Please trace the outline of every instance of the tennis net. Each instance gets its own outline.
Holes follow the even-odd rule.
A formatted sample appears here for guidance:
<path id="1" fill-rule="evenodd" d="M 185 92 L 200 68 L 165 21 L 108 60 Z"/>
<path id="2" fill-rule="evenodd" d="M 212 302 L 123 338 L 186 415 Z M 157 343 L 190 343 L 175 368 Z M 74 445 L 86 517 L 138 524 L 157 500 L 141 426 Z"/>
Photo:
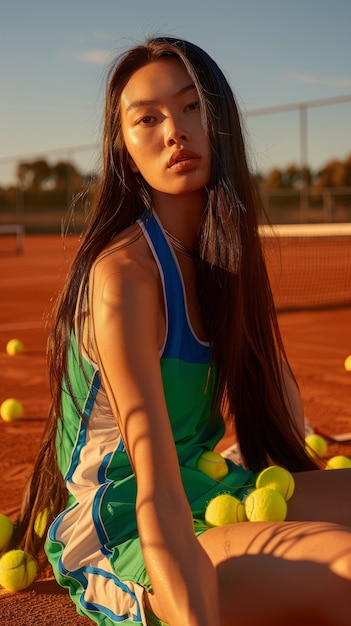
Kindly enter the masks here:
<path id="1" fill-rule="evenodd" d="M 260 228 L 275 304 L 278 311 L 283 311 L 333 307 L 351 305 L 351 223 L 324 223 L 322 224 L 285 224 L 269 226 L 263 225 Z"/>

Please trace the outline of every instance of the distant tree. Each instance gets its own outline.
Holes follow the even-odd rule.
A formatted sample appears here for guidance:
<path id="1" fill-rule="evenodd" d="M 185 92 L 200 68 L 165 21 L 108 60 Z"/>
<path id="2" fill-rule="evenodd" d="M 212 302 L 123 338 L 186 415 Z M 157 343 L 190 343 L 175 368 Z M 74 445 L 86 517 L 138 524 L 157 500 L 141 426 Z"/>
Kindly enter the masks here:
<path id="1" fill-rule="evenodd" d="M 333 160 L 327 163 L 318 173 L 313 186 L 317 189 L 321 189 L 327 187 L 344 187 L 351 186 L 351 154 L 344 162 L 337 160 Z"/>
<path id="2" fill-rule="evenodd" d="M 30 191 L 60 190 L 69 189 L 70 192 L 75 192 L 81 189 L 83 185 L 83 176 L 71 162 L 61 161 L 53 165 L 49 165 L 47 161 L 43 159 L 39 159 L 31 162 L 20 162 L 17 169 L 17 178 L 20 186 L 23 190 Z"/>
<path id="3" fill-rule="evenodd" d="M 40 190 L 45 182 L 47 182 L 51 175 L 51 168 L 45 159 L 40 159 L 30 162 L 20 162 L 17 169 L 17 178 L 22 189 L 27 190 L 36 191 Z"/>
<path id="4" fill-rule="evenodd" d="M 301 168 L 292 163 L 284 171 L 277 168 L 274 168 L 263 182 L 262 187 L 267 190 L 274 189 L 299 189 L 307 184 L 310 184 L 312 177 L 311 172 L 308 167 Z"/>
<path id="5" fill-rule="evenodd" d="M 294 164 L 290 164 L 287 168 L 283 173 L 283 179 L 284 187 L 290 188 L 294 188 L 301 185 L 301 169 Z"/>
<path id="6" fill-rule="evenodd" d="M 263 181 L 262 186 L 265 189 L 279 189 L 284 187 L 283 181 L 283 177 L 282 172 L 277 168 L 273 168 L 265 180 Z"/>
<path id="7" fill-rule="evenodd" d="M 51 169 L 51 178 L 53 182 L 53 187 L 58 190 L 61 189 L 68 188 L 72 191 L 75 191 L 81 188 L 83 184 L 84 178 L 82 175 L 72 163 L 64 161 L 61 161 L 55 164 Z"/>

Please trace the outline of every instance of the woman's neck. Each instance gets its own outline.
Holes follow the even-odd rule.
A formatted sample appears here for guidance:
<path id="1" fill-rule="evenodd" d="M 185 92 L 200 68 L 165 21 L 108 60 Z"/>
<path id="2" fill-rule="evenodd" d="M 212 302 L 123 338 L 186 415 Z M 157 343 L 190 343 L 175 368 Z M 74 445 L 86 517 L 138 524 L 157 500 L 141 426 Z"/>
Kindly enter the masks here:
<path id="1" fill-rule="evenodd" d="M 170 196 L 166 196 L 163 194 L 161 198 L 157 194 L 153 199 L 154 209 L 158 216 L 165 230 L 175 238 L 181 241 L 184 246 L 190 250 L 195 250 L 198 246 L 198 240 L 200 228 L 207 202 L 207 195 L 204 189 L 204 194 L 191 194 L 190 197 Z"/>

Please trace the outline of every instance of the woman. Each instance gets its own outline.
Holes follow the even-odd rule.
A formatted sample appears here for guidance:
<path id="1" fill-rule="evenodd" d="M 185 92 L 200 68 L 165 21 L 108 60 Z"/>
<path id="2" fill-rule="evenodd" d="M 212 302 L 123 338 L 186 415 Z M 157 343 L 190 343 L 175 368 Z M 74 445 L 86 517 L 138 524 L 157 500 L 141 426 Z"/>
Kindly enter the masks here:
<path id="1" fill-rule="evenodd" d="M 35 517 L 43 510 L 49 511 L 45 549 L 59 583 L 68 587 L 79 612 L 104 625 L 119 623 L 167 624 L 171 626 L 211 626 L 233 624 L 349 624 L 348 594 L 351 590 L 351 542 L 350 471 L 326 472 L 318 470 L 304 450 L 303 413 L 298 389 L 283 349 L 258 234 L 260 201 L 248 167 L 238 111 L 232 93 L 220 69 L 206 53 L 193 44 L 171 38 L 155 38 L 127 52 L 112 69 L 107 87 L 104 132 L 104 171 L 88 226 L 59 302 L 49 348 L 53 401 L 44 439 L 18 524 L 15 541 L 36 554 L 46 538 L 35 536 Z M 289 504 L 289 521 L 281 523 L 244 523 L 208 529 L 204 520 L 206 505 L 216 494 L 228 491 L 242 499 L 255 482 L 254 473 L 275 462 L 295 472 L 296 492 Z M 203 451 L 214 448 L 223 435 L 225 419 L 234 422 L 246 468 L 228 462 L 229 474 L 219 483 L 197 469 L 197 462 Z"/>

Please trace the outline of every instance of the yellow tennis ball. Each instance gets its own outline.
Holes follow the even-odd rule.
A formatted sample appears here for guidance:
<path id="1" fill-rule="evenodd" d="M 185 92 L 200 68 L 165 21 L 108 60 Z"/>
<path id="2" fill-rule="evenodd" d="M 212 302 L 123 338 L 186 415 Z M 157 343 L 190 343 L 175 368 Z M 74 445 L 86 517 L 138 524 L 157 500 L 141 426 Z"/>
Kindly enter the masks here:
<path id="1" fill-rule="evenodd" d="M 344 362 L 344 366 L 346 371 L 351 371 L 351 355 L 350 355 L 348 356 L 347 356 Z"/>
<path id="2" fill-rule="evenodd" d="M 11 519 L 6 516 L 7 515 L 0 514 L 0 551 L 4 550 L 8 545 L 12 537 L 14 528 L 14 524 Z"/>
<path id="3" fill-rule="evenodd" d="M 287 514 L 287 505 L 285 500 L 281 494 L 277 491 L 268 487 L 262 487 L 252 491 L 245 500 L 245 510 L 248 520 L 252 522 L 259 521 L 284 521 Z"/>
<path id="4" fill-rule="evenodd" d="M 281 494 L 287 502 L 293 495 L 295 488 L 295 482 L 291 473 L 283 467 L 277 466 L 271 466 L 264 469 L 258 476 L 256 482 L 256 488 L 268 487 L 277 491 Z"/>
<path id="5" fill-rule="evenodd" d="M 6 350 L 9 355 L 15 355 L 20 353 L 23 352 L 24 348 L 22 341 L 17 338 L 16 338 L 9 340 L 6 346 Z"/>
<path id="6" fill-rule="evenodd" d="M 206 509 L 205 516 L 205 520 L 208 525 L 212 527 L 217 526 L 221 526 L 246 521 L 245 509 L 243 504 L 235 497 L 227 493 L 228 494 L 221 494 L 213 498 L 209 503 Z"/>
<path id="7" fill-rule="evenodd" d="M 325 469 L 334 469 L 351 468 L 351 458 L 347 457 L 343 455 L 337 455 L 333 457 L 332 457 L 327 461 Z"/>
<path id="8" fill-rule="evenodd" d="M 14 398 L 9 398 L 2 402 L 0 409 L 0 415 L 4 421 L 9 422 L 21 419 L 23 415 L 23 407 L 20 401 Z"/>
<path id="9" fill-rule="evenodd" d="M 17 591 L 24 590 L 33 583 L 37 573 L 37 566 L 33 556 L 19 549 L 15 549 L 4 554 L 0 559 L 0 585 L 7 590 L 12 591 Z"/>
<path id="10" fill-rule="evenodd" d="M 228 473 L 228 466 L 225 459 L 218 453 L 213 451 L 205 451 L 200 457 L 197 462 L 197 468 L 215 480 L 219 481 L 223 479 Z"/>
<path id="11" fill-rule="evenodd" d="M 43 537 L 44 533 L 45 533 L 48 521 L 49 514 L 49 510 L 50 509 L 46 508 L 41 511 L 40 511 L 36 517 L 34 524 L 34 531 L 39 538 Z"/>
<path id="12" fill-rule="evenodd" d="M 322 436 L 313 433 L 306 436 L 305 438 L 306 450 L 308 454 L 312 457 L 316 457 L 323 458 L 326 453 L 328 446 L 327 442 Z"/>

